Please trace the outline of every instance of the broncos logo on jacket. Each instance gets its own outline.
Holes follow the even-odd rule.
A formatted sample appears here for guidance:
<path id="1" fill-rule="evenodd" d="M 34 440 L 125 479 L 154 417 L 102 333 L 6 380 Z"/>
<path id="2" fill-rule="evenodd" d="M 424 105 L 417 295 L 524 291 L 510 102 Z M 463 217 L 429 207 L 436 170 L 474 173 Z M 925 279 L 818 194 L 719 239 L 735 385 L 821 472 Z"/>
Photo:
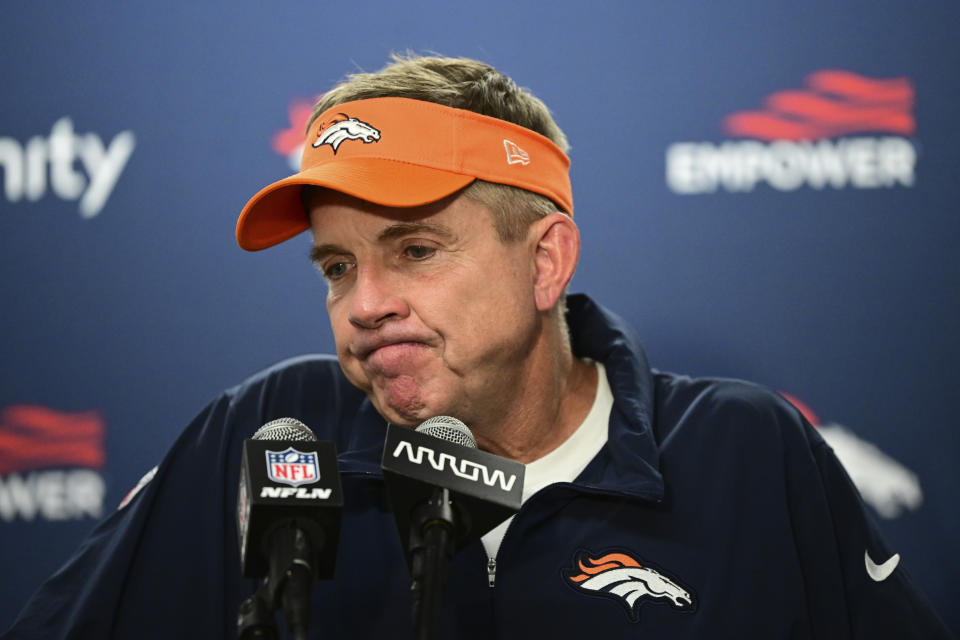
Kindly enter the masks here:
<path id="1" fill-rule="evenodd" d="M 379 141 L 381 135 L 379 130 L 367 123 L 340 112 L 343 119 L 336 119 L 320 127 L 317 139 L 312 145 L 315 149 L 325 145 L 330 145 L 335 155 L 340 145 L 347 140 L 360 140 L 364 143 L 369 143 Z"/>
<path id="2" fill-rule="evenodd" d="M 688 611 L 694 609 L 694 602 L 689 592 L 668 577 L 649 567 L 644 566 L 632 557 L 624 553 L 609 553 L 598 558 L 592 558 L 585 554 L 577 561 L 581 573 L 570 574 L 565 577 L 575 589 L 598 595 L 608 596 L 621 601 L 627 608 L 631 619 L 636 620 L 639 615 L 639 607 L 644 601 L 661 599 L 675 608 Z"/>

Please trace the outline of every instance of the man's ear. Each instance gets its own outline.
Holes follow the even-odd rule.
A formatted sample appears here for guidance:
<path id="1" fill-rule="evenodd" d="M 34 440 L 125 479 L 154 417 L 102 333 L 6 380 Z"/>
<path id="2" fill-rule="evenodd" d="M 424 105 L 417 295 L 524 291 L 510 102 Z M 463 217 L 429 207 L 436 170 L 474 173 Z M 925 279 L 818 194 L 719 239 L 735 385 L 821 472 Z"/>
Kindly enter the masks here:
<path id="1" fill-rule="evenodd" d="M 545 311 L 554 307 L 560 299 L 575 270 L 579 255 L 580 243 L 579 230 L 571 218 L 564 214 L 557 212 L 548 215 L 532 224 L 529 237 L 534 249 L 534 265 L 535 269 L 534 288 L 535 302 L 538 310 Z"/>

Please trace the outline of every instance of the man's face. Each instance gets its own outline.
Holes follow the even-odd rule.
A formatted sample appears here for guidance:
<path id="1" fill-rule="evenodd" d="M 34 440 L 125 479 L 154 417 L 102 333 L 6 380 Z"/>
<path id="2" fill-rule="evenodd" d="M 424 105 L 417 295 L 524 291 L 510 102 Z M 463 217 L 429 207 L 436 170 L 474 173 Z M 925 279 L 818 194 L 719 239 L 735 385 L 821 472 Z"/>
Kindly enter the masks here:
<path id="1" fill-rule="evenodd" d="M 314 243 L 313 258 L 329 284 L 327 305 L 341 367 L 350 381 L 367 393 L 382 416 L 394 423 L 412 427 L 435 415 L 452 415 L 469 424 L 510 401 L 537 334 L 537 312 L 534 300 L 534 246 L 528 241 L 503 244 L 498 238 L 487 207 L 463 196 L 454 196 L 426 206 L 400 209 L 381 206 L 325 190 L 309 206 Z"/>

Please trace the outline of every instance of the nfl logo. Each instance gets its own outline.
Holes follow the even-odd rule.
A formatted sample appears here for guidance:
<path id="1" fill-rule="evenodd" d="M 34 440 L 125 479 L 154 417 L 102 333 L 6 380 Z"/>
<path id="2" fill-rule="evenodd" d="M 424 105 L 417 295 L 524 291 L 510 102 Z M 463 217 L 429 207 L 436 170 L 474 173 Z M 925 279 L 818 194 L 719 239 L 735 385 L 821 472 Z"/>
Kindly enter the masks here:
<path id="1" fill-rule="evenodd" d="M 316 452 L 309 452 L 305 453 L 290 447 L 281 452 L 266 451 L 267 465 L 267 473 L 270 480 L 296 487 L 301 485 L 314 483 L 319 480 L 319 474 L 318 457 Z"/>

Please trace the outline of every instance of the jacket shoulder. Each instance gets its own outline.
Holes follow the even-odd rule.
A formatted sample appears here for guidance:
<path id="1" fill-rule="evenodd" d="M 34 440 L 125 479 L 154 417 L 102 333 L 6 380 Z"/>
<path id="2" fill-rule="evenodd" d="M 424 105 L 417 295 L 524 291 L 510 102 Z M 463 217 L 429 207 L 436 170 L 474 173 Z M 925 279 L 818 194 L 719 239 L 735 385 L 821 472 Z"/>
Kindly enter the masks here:
<path id="1" fill-rule="evenodd" d="M 689 434 L 701 440 L 731 440 L 753 446 L 775 446 L 780 450 L 785 442 L 801 443 L 809 447 L 822 444 L 822 440 L 797 409 L 780 394 L 761 385 L 733 378 L 697 378 L 662 372 L 654 372 L 655 421 L 654 430 L 658 443 L 678 435 L 678 429 L 694 432 Z"/>

